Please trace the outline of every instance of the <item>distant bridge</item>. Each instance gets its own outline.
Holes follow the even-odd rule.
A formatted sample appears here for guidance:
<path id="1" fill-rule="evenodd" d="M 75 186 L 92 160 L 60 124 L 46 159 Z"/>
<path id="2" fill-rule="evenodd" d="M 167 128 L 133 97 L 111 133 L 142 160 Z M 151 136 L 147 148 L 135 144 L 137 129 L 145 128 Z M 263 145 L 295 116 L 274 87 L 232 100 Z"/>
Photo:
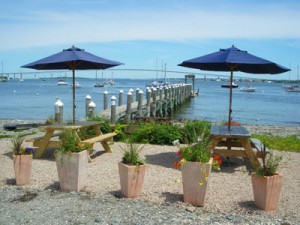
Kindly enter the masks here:
<path id="1" fill-rule="evenodd" d="M 197 75 L 205 77 L 212 77 L 216 78 L 219 77 L 224 78 L 228 78 L 230 73 L 226 74 L 222 74 L 210 73 L 202 72 L 199 70 L 194 70 L 193 72 L 187 71 L 166 70 L 162 69 L 135 69 L 133 68 L 123 69 L 113 68 L 115 69 L 97 70 L 96 71 L 110 72 L 109 71 L 113 72 L 114 71 L 122 71 L 143 72 L 154 72 L 159 73 L 186 74 L 190 74 Z M 19 72 L 15 72 L 3 73 L 0 75 L 6 76 L 10 78 L 17 79 L 23 76 L 24 75 L 35 75 L 33 78 L 37 77 L 38 79 L 41 75 L 42 78 L 54 78 L 61 77 L 62 72 L 63 74 L 64 72 L 67 77 L 67 73 L 71 73 L 71 71 L 69 70 L 52 70 L 50 71 L 39 71 Z M 250 79 L 255 80 L 259 80 L 258 78 L 254 78 L 235 76 L 235 78 Z M 80 70 L 80 72 L 84 72 L 91 71 L 93 70 Z M 168 76 L 168 78 L 173 78 L 169 76 Z"/>

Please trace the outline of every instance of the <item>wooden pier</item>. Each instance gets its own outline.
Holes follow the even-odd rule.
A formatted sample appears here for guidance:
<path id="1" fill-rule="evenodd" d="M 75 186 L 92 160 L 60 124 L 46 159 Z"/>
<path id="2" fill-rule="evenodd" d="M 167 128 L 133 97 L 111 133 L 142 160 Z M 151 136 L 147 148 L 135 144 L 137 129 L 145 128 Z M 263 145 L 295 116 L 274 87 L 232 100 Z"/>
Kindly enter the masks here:
<path id="1" fill-rule="evenodd" d="M 136 116 L 143 117 L 170 117 L 175 110 L 187 101 L 189 101 L 193 92 L 193 88 L 191 84 L 176 84 L 154 88 L 146 88 L 146 98 L 143 97 L 144 93 L 142 90 L 137 89 L 135 92 L 131 89 L 127 94 L 127 100 L 126 104 L 123 104 L 123 93 L 121 90 L 119 94 L 118 105 L 117 107 L 117 100 L 115 96 L 111 96 L 111 100 L 110 109 L 108 106 L 108 92 L 104 93 L 104 111 L 100 112 L 99 114 L 110 118 L 112 123 L 115 124 L 119 120 L 124 120 L 129 121 Z"/>

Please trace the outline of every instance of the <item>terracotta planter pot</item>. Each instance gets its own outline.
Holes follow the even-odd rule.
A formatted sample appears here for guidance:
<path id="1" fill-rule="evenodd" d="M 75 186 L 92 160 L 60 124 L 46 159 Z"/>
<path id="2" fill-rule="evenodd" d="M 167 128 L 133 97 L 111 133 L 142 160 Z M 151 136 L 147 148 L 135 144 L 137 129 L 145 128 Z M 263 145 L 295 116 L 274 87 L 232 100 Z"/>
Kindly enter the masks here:
<path id="1" fill-rule="evenodd" d="M 66 191 L 74 191 L 79 192 L 85 185 L 87 167 L 88 159 L 87 152 L 86 150 L 78 153 L 73 153 L 65 154 L 57 153 L 56 156 L 56 162 L 60 184 L 60 186 L 61 190 Z"/>
<path id="2" fill-rule="evenodd" d="M 120 181 L 121 188 L 121 192 L 124 196 L 129 198 L 136 197 L 140 195 L 143 185 L 144 181 L 144 177 L 146 169 L 146 165 L 134 166 L 130 166 L 119 162 L 118 164 Z"/>
<path id="3" fill-rule="evenodd" d="M 182 166 L 181 168 L 182 174 L 183 192 L 184 196 L 184 202 L 189 203 L 195 206 L 204 206 L 206 192 L 208 185 L 209 177 L 211 170 L 213 160 L 212 157 L 208 163 L 194 162 L 185 162 Z"/>
<path id="4" fill-rule="evenodd" d="M 28 185 L 30 182 L 31 175 L 32 159 L 32 155 L 13 155 L 13 159 L 15 175 L 16 183 L 18 185 Z"/>
<path id="5" fill-rule="evenodd" d="M 257 207 L 264 210 L 269 211 L 274 210 L 276 209 L 280 199 L 283 176 L 278 174 L 271 176 L 261 176 L 254 174 L 252 174 L 252 183 L 254 198 L 254 202 L 256 206 Z"/>

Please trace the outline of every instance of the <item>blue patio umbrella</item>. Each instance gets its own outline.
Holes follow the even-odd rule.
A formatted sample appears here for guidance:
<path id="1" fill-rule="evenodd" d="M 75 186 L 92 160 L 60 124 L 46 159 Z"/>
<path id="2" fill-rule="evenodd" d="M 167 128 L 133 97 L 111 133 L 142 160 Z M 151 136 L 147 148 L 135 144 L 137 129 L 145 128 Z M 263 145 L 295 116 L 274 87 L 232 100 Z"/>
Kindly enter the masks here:
<path id="1" fill-rule="evenodd" d="M 210 71 L 230 71 L 230 91 L 229 106 L 228 125 L 228 129 L 230 129 L 231 118 L 232 108 L 232 91 L 233 71 L 238 71 L 247 73 L 260 74 L 277 74 L 286 72 L 291 70 L 272 62 L 248 53 L 247 51 L 243 51 L 233 46 L 231 48 L 225 49 L 221 49 L 217 52 L 216 52 L 196 58 L 184 61 L 180 64 L 178 66 Z"/>
<path id="2" fill-rule="evenodd" d="M 102 58 L 87 52 L 82 49 L 72 46 L 71 48 L 63 50 L 63 51 L 58 53 L 39 60 L 22 66 L 20 67 L 26 68 L 30 68 L 40 70 L 57 70 L 61 69 L 66 70 L 72 70 L 72 81 L 73 85 L 72 89 L 73 99 L 73 125 L 75 122 L 75 107 L 76 109 L 75 100 L 75 70 L 103 69 L 105 69 L 124 64 L 122 63 Z"/>

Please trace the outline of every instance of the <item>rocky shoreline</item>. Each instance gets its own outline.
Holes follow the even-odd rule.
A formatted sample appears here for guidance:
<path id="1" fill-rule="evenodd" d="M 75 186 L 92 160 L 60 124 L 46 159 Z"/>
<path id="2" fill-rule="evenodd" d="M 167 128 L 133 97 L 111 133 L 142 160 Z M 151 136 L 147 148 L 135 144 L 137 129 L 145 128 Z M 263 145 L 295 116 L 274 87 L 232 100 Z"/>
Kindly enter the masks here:
<path id="1" fill-rule="evenodd" d="M 299 179 L 296 179 L 298 173 L 300 154 L 288 152 L 275 152 L 275 154 L 283 154 L 284 159 L 279 169 L 284 178 L 282 194 L 278 209 L 272 212 L 265 212 L 256 208 L 253 202 L 252 190 L 250 177 L 251 169 L 247 160 L 239 159 L 232 159 L 229 166 L 223 165 L 220 172 L 215 172 L 211 174 L 207 198 L 204 207 L 196 207 L 183 203 L 181 172 L 171 165 L 176 159 L 177 146 L 168 146 L 146 145 L 142 151 L 147 163 L 147 168 L 144 187 L 141 195 L 135 199 L 122 198 L 120 191 L 117 163 L 121 160 L 123 143 L 114 143 L 112 147 L 113 153 L 104 153 L 101 145 L 95 144 L 95 156 L 92 163 L 88 164 L 88 176 L 85 189 L 78 193 L 73 192 L 67 193 L 60 191 L 56 167 L 52 152 L 43 158 L 33 160 L 32 177 L 30 185 L 23 187 L 15 186 L 9 139 L 0 139 L 0 224 L 128 224 L 250 224 L 272 224 L 285 225 L 300 224 Z M 277 127 L 271 126 L 265 127 L 247 126 L 250 132 L 280 132 L 286 135 L 299 135 L 299 127 Z M 39 132 L 35 127 L 21 132 Z M 12 134 L 16 132 L 1 130 L 1 134 Z M 12 121 L 1 121 L 1 127 L 5 124 Z"/>

